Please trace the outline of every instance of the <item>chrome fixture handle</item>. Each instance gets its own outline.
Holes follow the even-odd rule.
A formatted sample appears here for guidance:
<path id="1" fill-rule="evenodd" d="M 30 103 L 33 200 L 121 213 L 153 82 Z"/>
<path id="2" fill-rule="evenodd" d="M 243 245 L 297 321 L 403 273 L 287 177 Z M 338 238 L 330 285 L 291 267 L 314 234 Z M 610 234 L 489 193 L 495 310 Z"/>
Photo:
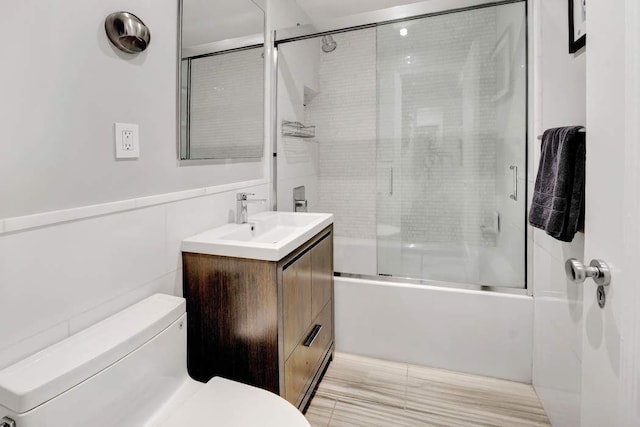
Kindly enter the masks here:
<path id="1" fill-rule="evenodd" d="M 518 199 L 518 167 L 514 165 L 511 165 L 510 168 L 513 174 L 513 193 L 509 196 L 512 200 L 517 201 Z"/>
<path id="2" fill-rule="evenodd" d="M 305 186 L 298 186 L 293 189 L 293 212 L 308 212 L 308 203 L 305 194 L 306 193 Z"/>
<path id="3" fill-rule="evenodd" d="M 294 212 L 307 212 L 308 205 L 308 201 L 306 200 L 295 200 L 294 203 Z"/>
<path id="4" fill-rule="evenodd" d="M 588 278 L 592 278 L 598 286 L 608 286 L 611 281 L 611 273 L 609 267 L 604 261 L 597 259 L 592 260 L 589 266 L 586 266 L 581 262 L 574 258 L 566 260 L 565 266 L 565 270 L 568 278 L 576 283 L 583 283 Z"/>
<path id="5" fill-rule="evenodd" d="M 392 166 L 390 169 L 390 176 L 389 191 L 389 195 L 391 196 L 393 195 L 394 187 L 394 169 Z"/>
<path id="6" fill-rule="evenodd" d="M 248 196 L 253 196 L 256 194 L 254 193 L 246 193 L 242 192 L 244 193 L 237 193 L 236 196 L 237 201 L 246 201 Z"/>
<path id="7" fill-rule="evenodd" d="M 323 326 L 319 324 L 315 324 L 307 338 L 305 340 L 303 344 L 304 346 L 309 347 L 313 344 L 323 327 Z"/>
<path id="8" fill-rule="evenodd" d="M 0 419 L 0 427 L 16 427 L 16 422 L 12 419 L 8 417 L 2 417 L 4 418 Z"/>
<path id="9" fill-rule="evenodd" d="M 596 293 L 596 299 L 600 308 L 604 308 L 606 303 L 606 293 L 605 288 L 611 283 L 611 272 L 609 267 L 604 261 L 597 259 L 593 259 L 588 267 L 574 258 L 566 260 L 565 267 L 567 277 L 575 283 L 583 283 L 588 277 L 593 278 L 594 282 L 598 285 Z"/>
<path id="10" fill-rule="evenodd" d="M 249 193 L 244 192 L 236 194 L 237 205 L 236 212 L 236 224 L 243 224 L 247 223 L 247 207 L 248 203 L 264 203 L 268 200 L 264 199 L 248 199 L 248 196 L 256 195 L 253 193 Z"/>

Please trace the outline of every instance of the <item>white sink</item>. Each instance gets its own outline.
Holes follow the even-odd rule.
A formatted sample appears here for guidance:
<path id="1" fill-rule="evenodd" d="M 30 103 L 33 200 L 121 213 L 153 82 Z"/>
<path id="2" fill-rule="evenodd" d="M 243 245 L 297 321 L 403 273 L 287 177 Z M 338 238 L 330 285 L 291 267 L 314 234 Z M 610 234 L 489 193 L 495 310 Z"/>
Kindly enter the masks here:
<path id="1" fill-rule="evenodd" d="M 283 258 L 309 239 L 329 225 L 333 223 L 333 215 L 320 213 L 265 212 L 249 217 L 247 224 L 228 224 L 185 239 L 182 243 L 182 251 L 186 252 L 273 261 L 277 261 Z"/>

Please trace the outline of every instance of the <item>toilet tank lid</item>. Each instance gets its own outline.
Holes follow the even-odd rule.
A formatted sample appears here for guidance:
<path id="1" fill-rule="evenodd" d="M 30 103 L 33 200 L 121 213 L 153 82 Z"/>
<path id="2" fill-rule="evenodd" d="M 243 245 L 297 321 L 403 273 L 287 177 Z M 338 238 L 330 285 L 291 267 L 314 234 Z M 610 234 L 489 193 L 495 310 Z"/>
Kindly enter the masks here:
<path id="1" fill-rule="evenodd" d="M 59 395 L 118 361 L 147 342 L 174 322 L 185 313 L 185 302 L 184 298 L 161 294 L 156 294 L 119 312 L 114 315 L 51 346 L 23 360 L 0 371 L 0 405 L 18 413 L 26 412 Z"/>

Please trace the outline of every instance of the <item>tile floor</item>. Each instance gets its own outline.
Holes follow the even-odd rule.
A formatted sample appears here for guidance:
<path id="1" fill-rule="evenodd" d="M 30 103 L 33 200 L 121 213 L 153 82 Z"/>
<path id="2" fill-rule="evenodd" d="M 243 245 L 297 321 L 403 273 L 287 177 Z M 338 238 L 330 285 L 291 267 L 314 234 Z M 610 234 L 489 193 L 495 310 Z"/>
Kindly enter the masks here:
<path id="1" fill-rule="evenodd" d="M 313 427 L 326 426 L 441 426 L 549 426 L 549 422 L 536 394 L 530 385 L 467 374 L 386 361 L 336 352 L 334 360 L 330 365 L 306 413 L 307 418 Z"/>

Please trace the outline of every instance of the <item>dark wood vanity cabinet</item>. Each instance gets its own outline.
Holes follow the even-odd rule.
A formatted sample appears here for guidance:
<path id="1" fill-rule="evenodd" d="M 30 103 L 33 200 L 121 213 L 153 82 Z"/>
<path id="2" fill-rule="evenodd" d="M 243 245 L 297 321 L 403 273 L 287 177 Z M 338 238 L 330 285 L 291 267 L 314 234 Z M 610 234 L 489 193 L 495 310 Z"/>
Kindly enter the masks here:
<path id="1" fill-rule="evenodd" d="M 187 304 L 188 352 L 188 367 L 190 375 L 196 380 L 207 381 L 214 376 L 220 376 L 260 387 L 275 392 L 299 408 L 304 408 L 333 354 L 334 349 L 333 300 L 333 226 L 329 226 L 280 261 L 267 261 L 190 253 L 183 253 L 183 289 Z"/>

